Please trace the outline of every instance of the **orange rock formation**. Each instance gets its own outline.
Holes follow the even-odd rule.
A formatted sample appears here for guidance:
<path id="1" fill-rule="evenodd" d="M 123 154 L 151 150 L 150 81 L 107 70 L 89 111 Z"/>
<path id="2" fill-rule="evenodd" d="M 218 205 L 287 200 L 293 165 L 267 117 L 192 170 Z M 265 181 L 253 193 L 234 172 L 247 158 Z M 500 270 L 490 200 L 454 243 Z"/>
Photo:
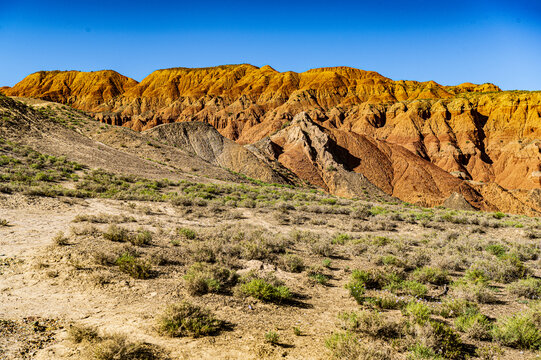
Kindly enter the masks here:
<path id="1" fill-rule="evenodd" d="M 12 88 L 3 89 L 5 95 L 35 97 L 66 103 L 90 112 L 99 120 L 141 131 L 166 123 L 189 121 L 201 121 L 209 123 L 223 135 L 242 144 L 252 144 L 286 127 L 296 114 L 306 111 L 313 122 L 324 129 L 344 151 L 343 162 L 351 161 L 350 156 L 364 161 L 346 166 L 355 172 L 361 173 L 385 192 L 414 202 L 416 196 L 429 204 L 441 203 L 441 197 L 453 192 L 440 189 L 470 181 L 472 188 L 482 183 L 493 183 L 504 189 L 537 190 L 541 185 L 541 92 L 506 92 L 491 84 L 478 85 L 467 83 L 456 86 L 443 86 L 434 82 L 394 81 L 377 73 L 346 67 L 319 68 L 300 73 L 279 72 L 268 66 L 260 67 L 245 64 L 193 69 L 177 68 L 155 71 L 139 83 L 112 71 L 86 72 L 41 72 L 30 75 Z M 416 178 L 414 174 L 407 175 L 410 181 L 398 186 L 392 182 L 411 171 L 420 160 L 432 163 L 434 168 L 431 178 L 436 187 L 415 185 Z M 303 176 L 314 184 L 332 190 L 321 176 L 307 167 Z M 286 155 L 292 148 L 281 155 L 281 163 L 293 170 L 299 158 Z M 388 161 L 380 161 L 378 153 L 386 154 Z M 448 181 L 450 175 L 458 180 L 457 184 Z M 462 194 L 466 199 L 476 202 L 471 196 Z M 417 192 L 416 187 L 425 189 Z"/>

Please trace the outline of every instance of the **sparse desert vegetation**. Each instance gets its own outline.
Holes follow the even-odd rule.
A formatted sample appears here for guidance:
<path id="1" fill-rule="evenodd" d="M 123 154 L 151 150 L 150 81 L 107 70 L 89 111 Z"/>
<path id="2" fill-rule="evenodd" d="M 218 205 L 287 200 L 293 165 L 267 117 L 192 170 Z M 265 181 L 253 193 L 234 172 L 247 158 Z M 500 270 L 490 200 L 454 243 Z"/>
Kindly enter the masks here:
<path id="1" fill-rule="evenodd" d="M 284 358 L 300 359 L 536 359 L 541 349 L 541 251 L 539 243 L 540 218 L 517 215 L 423 207 L 370 195 L 346 200 L 307 186 L 268 184 L 248 179 L 236 182 L 196 175 L 168 179 L 92 168 L 4 138 L 0 142 L 0 335 L 0 348 L 7 358 L 68 359 Z M 98 126 L 89 120 L 83 126 Z"/>

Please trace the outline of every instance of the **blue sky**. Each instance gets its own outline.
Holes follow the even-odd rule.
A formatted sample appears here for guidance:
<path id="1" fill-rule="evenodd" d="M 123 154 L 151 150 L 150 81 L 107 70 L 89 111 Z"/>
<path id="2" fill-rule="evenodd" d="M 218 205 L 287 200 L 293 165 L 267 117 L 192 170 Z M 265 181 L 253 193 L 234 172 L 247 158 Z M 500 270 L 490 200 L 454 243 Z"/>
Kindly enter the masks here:
<path id="1" fill-rule="evenodd" d="M 445 85 L 452 85 L 468 81 L 476 83 L 492 82 L 504 89 L 541 90 L 541 1 L 483 1 L 361 1 L 277 1 L 269 2 L 247 1 L 134 1 L 48 1 L 0 0 L 0 85 L 12 86 L 28 74 L 41 70 L 91 70 L 112 69 L 139 81 L 156 69 L 181 66 L 198 67 L 237 63 L 250 63 L 257 66 L 270 65 L 280 71 L 304 71 L 315 67 L 344 65 L 378 72 L 393 79 L 432 80 Z"/>

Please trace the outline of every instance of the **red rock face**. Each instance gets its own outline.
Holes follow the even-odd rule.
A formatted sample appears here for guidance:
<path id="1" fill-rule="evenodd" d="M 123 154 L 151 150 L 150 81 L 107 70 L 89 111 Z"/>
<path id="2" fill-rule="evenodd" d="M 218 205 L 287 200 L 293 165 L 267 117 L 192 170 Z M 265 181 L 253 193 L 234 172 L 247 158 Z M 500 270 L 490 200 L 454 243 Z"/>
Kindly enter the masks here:
<path id="1" fill-rule="evenodd" d="M 493 84 L 478 85 L 467 83 L 456 86 L 443 86 L 433 82 L 393 81 L 377 73 L 344 67 L 314 69 L 303 73 L 278 72 L 268 66 L 258 68 L 247 64 L 196 69 L 178 68 L 155 71 L 139 84 L 112 71 L 89 73 L 65 72 L 42 72 L 31 75 L 12 88 L 4 90 L 7 95 L 37 97 L 62 102 L 93 113 L 98 120 L 142 131 L 160 124 L 185 121 L 201 121 L 209 123 L 223 135 L 242 144 L 254 143 L 286 126 L 296 114 L 306 111 L 314 122 L 327 129 L 345 151 L 365 160 L 360 164 L 346 164 L 355 172 L 363 173 L 369 178 L 373 173 L 370 164 L 380 163 L 374 151 L 374 145 L 383 153 L 393 152 L 395 159 L 388 164 L 388 169 L 372 176 L 371 181 L 386 192 L 404 198 L 417 193 L 428 199 L 435 188 L 425 185 L 422 192 L 416 191 L 414 183 L 409 187 L 394 186 L 388 173 L 410 172 L 408 165 L 420 160 L 428 161 L 438 169 L 459 179 L 496 184 L 506 189 L 532 190 L 540 187 L 541 151 L 541 92 L 503 92 Z M 307 166 L 303 172 L 316 186 L 329 187 L 319 174 L 298 156 L 288 154 L 300 153 L 294 145 L 278 159 L 289 168 Z M 415 182 L 415 176 L 411 175 L 410 182 Z"/>

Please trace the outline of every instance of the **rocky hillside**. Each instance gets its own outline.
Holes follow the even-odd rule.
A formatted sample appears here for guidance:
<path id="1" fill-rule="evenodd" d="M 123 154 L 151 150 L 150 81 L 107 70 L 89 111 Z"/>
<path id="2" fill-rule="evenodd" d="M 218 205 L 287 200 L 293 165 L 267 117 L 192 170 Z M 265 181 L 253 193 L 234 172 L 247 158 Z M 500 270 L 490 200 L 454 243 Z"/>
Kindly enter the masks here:
<path id="1" fill-rule="evenodd" d="M 307 144 L 313 144 L 311 131 L 287 129 L 296 115 L 304 111 L 314 125 L 330 136 L 340 149 L 333 161 L 370 181 L 388 194 L 410 201 L 433 205 L 441 204 L 457 186 L 476 189 L 477 195 L 463 195 L 469 200 L 481 205 L 474 197 L 495 197 L 485 200 L 491 204 L 507 202 L 499 194 L 508 190 L 520 190 L 512 195 L 524 204 L 541 185 L 541 92 L 504 92 L 492 84 L 478 85 L 467 83 L 456 86 L 443 86 L 434 82 L 394 81 L 377 73 L 345 67 L 321 68 L 300 73 L 276 71 L 269 66 L 259 67 L 243 64 L 194 69 L 178 68 L 155 71 L 139 83 L 111 71 L 87 73 L 67 72 L 40 72 L 29 76 L 12 88 L 3 90 L 7 95 L 37 97 L 70 104 L 77 108 L 92 112 L 97 119 L 110 124 L 125 126 L 138 131 L 147 130 L 166 123 L 196 121 L 209 123 L 224 136 L 241 144 L 254 144 L 257 154 L 265 154 L 263 161 L 276 160 L 306 181 L 337 193 L 345 191 L 321 172 L 326 167 L 313 158 L 310 167 L 289 154 L 295 149 L 291 146 L 281 154 L 265 151 L 265 143 L 286 144 L 286 139 L 297 136 L 296 145 L 304 135 Z M 309 169 L 317 162 L 320 170 Z M 425 162 L 436 166 L 427 168 Z M 215 164 L 228 167 L 216 160 Z"/>
<path id="2" fill-rule="evenodd" d="M 122 94 L 130 88 L 137 85 L 136 81 L 111 70 L 105 70 L 103 71 L 90 72 L 70 71 L 41 71 L 30 75 L 12 88 L 5 88 L 1 90 L 7 95 L 11 95 L 16 94 L 23 97 L 38 98 L 46 100 L 65 104 L 69 104 L 76 108 L 89 110 Z"/>

